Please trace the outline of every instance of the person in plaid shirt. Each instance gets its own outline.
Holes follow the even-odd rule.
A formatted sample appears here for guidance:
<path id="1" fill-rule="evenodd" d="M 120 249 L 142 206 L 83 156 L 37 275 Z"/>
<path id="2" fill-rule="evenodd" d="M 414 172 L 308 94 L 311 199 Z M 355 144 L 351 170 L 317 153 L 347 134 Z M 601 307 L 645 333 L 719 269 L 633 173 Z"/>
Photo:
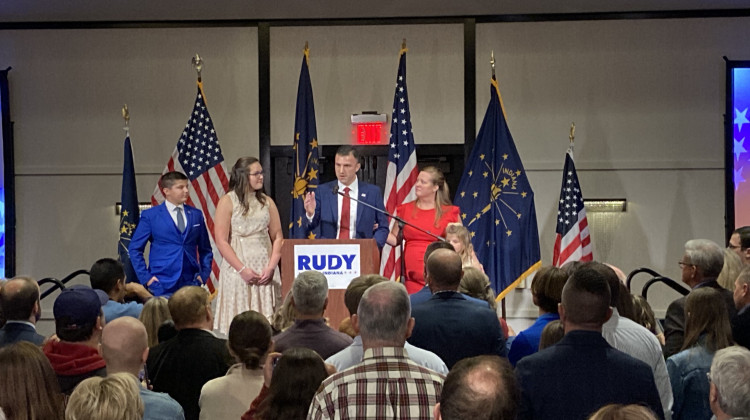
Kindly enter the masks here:
<path id="1" fill-rule="evenodd" d="M 331 376 L 324 381 L 313 399 L 308 414 L 308 420 L 331 419 L 431 419 L 433 407 L 438 402 L 445 376 L 421 366 L 410 360 L 403 346 L 413 329 L 415 321 L 410 315 L 411 310 L 408 293 L 401 283 L 385 282 L 374 285 L 365 291 L 356 315 L 352 316 L 352 322 L 361 334 L 364 351 L 363 361 L 357 365 Z"/>

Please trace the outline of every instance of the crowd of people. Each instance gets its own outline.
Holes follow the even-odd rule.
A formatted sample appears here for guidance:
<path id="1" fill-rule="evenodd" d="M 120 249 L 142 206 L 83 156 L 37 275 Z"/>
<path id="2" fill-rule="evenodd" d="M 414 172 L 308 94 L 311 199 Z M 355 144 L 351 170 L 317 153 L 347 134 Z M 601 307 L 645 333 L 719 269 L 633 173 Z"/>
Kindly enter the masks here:
<path id="1" fill-rule="evenodd" d="M 711 241 L 697 238 L 686 242 L 679 264 L 683 282 L 691 290 L 668 306 L 663 327 L 644 298 L 630 294 L 620 270 L 600 262 L 571 262 L 562 267 L 542 267 L 533 277 L 530 290 L 539 315 L 530 327 L 516 333 L 498 314 L 495 294 L 472 248 L 470 237 L 450 199 L 442 172 L 432 167 L 422 169 L 417 179 L 415 201 L 398 207 L 397 214 L 414 225 L 390 230 L 379 212 L 359 207 L 350 197 L 379 198 L 380 189 L 357 180 L 359 161 L 356 149 L 345 145 L 336 152 L 336 179 L 305 196 L 306 215 L 298 221 L 319 238 L 374 238 L 379 245 L 405 243 L 406 274 L 400 283 L 372 273 L 351 279 L 343 299 L 350 316 L 339 325 L 330 325 L 325 315 L 330 296 L 327 276 L 318 271 L 303 271 L 295 277 L 289 293 L 282 301 L 278 266 L 283 238 L 277 206 L 263 191 L 263 169 L 256 158 L 240 158 L 231 170 L 229 193 L 220 200 L 213 220 L 217 247 L 223 258 L 217 293 L 214 297 L 202 286 L 210 274 L 212 255 L 201 211 L 187 205 L 187 180 L 181 173 L 169 172 L 159 180 L 166 203 L 146 211 L 129 247 L 137 279 L 127 279 L 121 262 L 110 258 L 99 259 L 90 269 L 90 285 L 64 288 L 53 303 L 55 334 L 45 338 L 35 330 L 42 310 L 38 283 L 28 276 L 6 280 L 0 289 L 0 419 L 226 419 L 261 420 L 284 419 L 710 419 L 750 419 L 750 227 L 735 230 L 726 249 Z M 148 265 L 142 252 L 150 242 Z"/>

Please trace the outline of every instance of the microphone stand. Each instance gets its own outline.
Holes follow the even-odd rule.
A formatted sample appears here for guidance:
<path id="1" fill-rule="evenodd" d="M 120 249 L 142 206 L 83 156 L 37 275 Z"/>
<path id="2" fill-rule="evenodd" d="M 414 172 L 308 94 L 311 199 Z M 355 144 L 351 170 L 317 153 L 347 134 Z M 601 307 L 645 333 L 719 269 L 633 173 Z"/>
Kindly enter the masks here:
<path id="1" fill-rule="evenodd" d="M 370 204 L 348 195 L 340 191 L 335 186 L 334 193 L 353 200 L 359 204 L 361 204 L 394 220 L 398 223 L 399 229 L 398 240 L 401 253 L 401 269 L 402 277 L 406 278 L 405 262 L 403 244 L 403 228 L 407 225 L 440 241 L 445 241 L 445 238 L 442 237 L 406 221 L 400 217 L 378 208 Z"/>

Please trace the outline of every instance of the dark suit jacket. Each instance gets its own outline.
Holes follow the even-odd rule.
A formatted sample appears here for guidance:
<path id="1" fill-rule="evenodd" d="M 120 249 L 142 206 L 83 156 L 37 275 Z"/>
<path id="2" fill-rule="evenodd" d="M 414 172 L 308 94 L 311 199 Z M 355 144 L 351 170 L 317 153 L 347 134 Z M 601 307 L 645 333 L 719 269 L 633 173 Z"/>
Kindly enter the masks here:
<path id="1" fill-rule="evenodd" d="M 160 280 L 148 287 L 155 296 L 170 295 L 180 287 L 188 285 L 200 285 L 196 278 L 199 274 L 204 284 L 210 276 L 213 256 L 209 238 L 202 212 L 194 207 L 184 205 L 186 228 L 181 234 L 170 215 L 165 202 L 141 213 L 140 220 L 129 245 L 129 252 L 132 264 L 140 283 L 145 285 L 154 275 Z M 147 242 L 151 242 L 149 258 L 148 268 L 143 255 Z"/>
<path id="2" fill-rule="evenodd" d="M 685 318 L 684 309 L 687 296 L 683 296 L 670 304 L 665 315 L 664 333 L 665 337 L 664 356 L 667 358 L 679 352 L 684 342 Z M 733 292 L 724 288 L 717 283 L 715 279 L 710 279 L 696 286 L 693 290 L 704 287 L 711 287 L 716 289 L 724 296 L 726 303 L 730 320 L 737 313 L 733 299 Z"/>
<path id="3" fill-rule="evenodd" d="M 631 404 L 644 403 L 662 419 L 664 414 L 651 369 L 647 364 L 611 347 L 598 331 L 573 331 L 566 334 L 562 340 L 555 345 L 520 360 L 515 367 L 522 393 L 518 419 L 585 419 L 602 406 L 610 403 Z"/>
<path id="4" fill-rule="evenodd" d="M 153 391 L 167 393 L 179 403 L 183 408 L 186 420 L 198 420 L 200 411 L 199 404 L 200 391 L 204 384 L 210 380 L 219 377 L 224 376 L 232 363 L 232 359 L 226 347 L 226 340 L 218 339 L 208 332 L 200 329 L 183 329 L 178 332 L 177 336 L 152 348 L 149 354 L 146 365 L 149 378 L 153 387 Z"/>
<path id="5" fill-rule="evenodd" d="M 415 319 L 415 326 L 408 342 L 413 345 L 436 353 L 446 364 L 450 368 L 458 361 L 464 358 L 482 355 L 506 356 L 505 339 L 496 313 L 487 307 L 483 307 L 469 301 L 461 294 L 457 292 L 440 292 L 433 295 L 429 300 L 412 308 L 412 315 Z"/>
<path id="6" fill-rule="evenodd" d="M 745 308 L 744 312 L 736 314 L 731 320 L 731 324 L 733 337 L 736 344 L 750 349 L 750 308 Z"/>
<path id="7" fill-rule="evenodd" d="M 339 221 L 338 206 L 338 194 L 334 193 L 334 189 L 338 184 L 338 179 L 318 186 L 316 193 L 316 210 L 312 222 L 308 222 L 306 216 L 302 218 L 307 233 L 315 233 L 317 238 L 323 238 L 336 239 Z M 389 221 L 385 215 L 358 203 L 356 218 L 356 238 L 374 238 L 379 247 L 383 248 L 389 232 Z M 374 185 L 358 181 L 358 195 L 357 199 L 382 210 L 384 209 L 383 198 L 380 188 Z M 378 228 L 373 233 L 373 227 L 377 222 Z"/>
<path id="8" fill-rule="evenodd" d="M 35 328 L 23 323 L 18 323 L 10 321 L 0 328 L 0 347 L 2 347 L 16 342 L 23 341 L 30 342 L 38 346 L 42 346 L 45 337 L 36 332 Z"/>

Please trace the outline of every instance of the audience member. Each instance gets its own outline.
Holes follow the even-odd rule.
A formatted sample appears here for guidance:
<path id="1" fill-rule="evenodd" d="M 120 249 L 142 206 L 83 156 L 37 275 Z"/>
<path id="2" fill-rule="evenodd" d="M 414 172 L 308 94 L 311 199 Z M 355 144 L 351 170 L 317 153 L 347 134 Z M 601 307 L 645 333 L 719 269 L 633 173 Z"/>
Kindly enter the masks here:
<path id="1" fill-rule="evenodd" d="M 272 329 L 266 317 L 257 311 L 246 311 L 235 316 L 228 329 L 228 347 L 230 352 L 234 357 L 237 363 L 231 367 L 225 376 L 214 379 L 206 383 L 202 388 L 199 401 L 200 409 L 200 418 L 208 420 L 219 419 L 228 419 L 235 420 L 241 417 L 246 411 L 255 397 L 260 393 L 264 380 L 261 364 L 272 345 Z"/>
<path id="2" fill-rule="evenodd" d="M 596 411 L 588 420 L 657 420 L 656 416 L 649 408 L 635 404 L 626 405 L 618 404 L 609 404 Z"/>
<path id="3" fill-rule="evenodd" d="M 682 274 L 682 281 L 688 285 L 692 290 L 707 287 L 719 289 L 724 296 L 729 320 L 736 312 L 732 297 L 732 292 L 721 287 L 716 280 L 723 267 L 723 250 L 714 242 L 704 239 L 693 239 L 685 243 L 685 252 L 679 263 Z M 670 303 L 667 310 L 665 320 L 665 339 L 664 356 L 668 357 L 678 352 L 683 347 L 685 324 L 685 307 L 686 295 Z"/>
<path id="4" fill-rule="evenodd" d="M 361 299 L 354 322 L 361 334 L 364 351 L 363 361 L 355 366 L 333 375 L 323 381 L 311 404 L 307 418 L 312 420 L 332 418 L 422 419 L 429 418 L 441 392 L 444 376 L 418 365 L 407 357 L 404 345 L 416 322 L 410 316 L 410 303 L 406 289 L 402 284 L 393 282 L 382 282 L 367 289 Z M 460 268 L 460 258 L 453 251 L 443 251 L 453 253 Z"/>
<path id="5" fill-rule="evenodd" d="M 426 282 L 425 285 L 417 292 L 410 295 L 410 303 L 412 308 L 419 304 L 429 300 L 432 296 L 432 292 Z M 444 249 L 455 250 L 449 242 L 440 240 L 438 241 L 434 241 L 427 245 L 423 258 L 423 263 L 426 272 L 427 260 L 432 253 L 433 252 L 438 249 Z M 426 280 L 426 274 L 425 272 L 424 277 Z"/>
<path id="6" fill-rule="evenodd" d="M 536 321 L 528 328 L 520 333 L 513 339 L 508 352 L 508 358 L 511 364 L 515 366 L 520 359 L 538 351 L 542 331 L 549 322 L 559 319 L 558 306 L 561 300 L 562 291 L 568 276 L 561 268 L 549 266 L 540 269 L 534 276 L 531 286 L 533 302 L 538 308 L 539 315 Z"/>
<path id="7" fill-rule="evenodd" d="M 496 295 L 490 284 L 488 276 L 482 271 L 473 267 L 464 267 L 463 272 L 458 291 L 464 295 L 468 300 L 475 299 L 479 301 L 480 306 L 484 306 L 481 302 L 486 302 L 493 311 L 497 312 L 497 303 L 495 299 Z M 502 316 L 498 316 L 504 336 L 508 337 L 511 335 L 515 336 L 515 333 Z M 509 343 L 506 343 L 506 348 L 509 348 Z"/>
<path id="8" fill-rule="evenodd" d="M 356 327 L 362 320 L 357 320 L 357 310 L 363 294 L 369 287 L 389 280 L 385 277 L 375 274 L 368 274 L 356 278 L 351 281 L 346 290 L 344 298 L 346 306 L 350 313 L 350 317 L 356 334 L 351 345 L 332 356 L 327 359 L 326 363 L 333 365 L 338 371 L 342 371 L 351 367 L 361 362 L 364 351 L 361 337 L 359 331 Z M 429 351 L 414 346 L 408 343 L 404 343 L 404 349 L 411 360 L 424 367 L 428 368 L 444 375 L 449 372 L 444 362 L 435 354 Z"/>
<path id="9" fill-rule="evenodd" d="M 717 351 L 712 362 L 709 376 L 710 386 L 709 400 L 712 412 L 717 420 L 745 419 L 750 418 L 750 371 L 750 350 L 739 346 L 732 346 Z"/>
<path id="10" fill-rule="evenodd" d="M 687 298 L 685 308 L 686 316 L 685 339 L 681 351 L 667 359 L 667 367 L 674 395 L 673 416 L 674 420 L 701 418 L 709 418 L 712 413 L 708 402 L 709 384 L 705 377 L 709 370 L 715 351 L 732 345 L 731 328 L 727 319 L 722 296 L 715 288 L 702 288 L 690 293 Z"/>
<path id="11" fill-rule="evenodd" d="M 302 347 L 309 348 L 315 351 L 323 358 L 327 358 L 343 349 L 352 343 L 352 338 L 345 334 L 334 330 L 328 326 L 323 316 L 328 302 L 328 285 L 326 277 L 321 272 L 311 271 L 303 271 L 296 277 L 292 286 L 292 294 L 291 303 L 296 311 L 296 319 L 294 325 L 277 335 L 274 339 L 274 347 L 276 351 L 281 352 L 292 347 Z"/>
<path id="12" fill-rule="evenodd" d="M 282 303 L 276 310 L 272 318 L 271 323 L 275 335 L 285 330 L 293 325 L 296 317 L 296 312 L 294 306 L 291 304 L 292 292 L 288 291 Z"/>
<path id="13" fill-rule="evenodd" d="M 736 278 L 734 286 L 734 295 L 733 297 L 735 306 L 738 311 L 736 315 L 732 317 L 731 322 L 732 333 L 734 341 L 739 345 L 750 348 L 750 267 L 742 270 L 741 274 Z"/>
<path id="14" fill-rule="evenodd" d="M 139 317 L 140 320 L 144 325 L 146 329 L 148 337 L 148 347 L 155 347 L 160 341 L 158 333 L 161 326 L 164 322 L 172 319 L 168 306 L 168 300 L 163 297 L 155 297 L 145 302 Z"/>
<path id="15" fill-rule="evenodd" d="M 36 332 L 36 324 L 41 315 L 40 290 L 36 281 L 27 277 L 17 277 L 7 281 L 0 290 L 0 303 L 6 323 L 0 329 L 0 347 L 20 341 L 28 341 L 40 347 L 44 341 L 44 337 Z"/>
<path id="16" fill-rule="evenodd" d="M 64 408 L 63 397 L 53 370 L 40 348 L 30 342 L 20 341 L 0 349 L 0 404 L 0 408 L 8 420 L 62 420 L 64 416 Z"/>
<path id="17" fill-rule="evenodd" d="M 157 334 L 158 343 L 164 342 L 176 337 L 178 332 L 172 319 L 168 319 L 161 324 L 158 329 Z"/>
<path id="18" fill-rule="evenodd" d="M 462 274 L 461 260 L 456 252 L 444 249 L 438 249 L 431 254 L 427 262 L 426 279 L 434 295 L 429 300 L 413 308 L 412 315 L 416 319 L 416 324 L 409 339 L 410 344 L 434 352 L 445 362 L 449 369 L 460 359 L 481 355 L 494 355 L 505 356 L 505 340 L 496 313 L 487 307 L 483 307 L 469 302 L 463 295 L 457 292 Z"/>
<path id="19" fill-rule="evenodd" d="M 611 315 L 609 286 L 601 274 L 589 267 L 581 267 L 567 281 L 563 289 L 559 312 L 566 334 L 559 343 L 520 360 L 515 368 L 522 392 L 519 419 L 583 419 L 604 405 L 612 403 L 644 403 L 662 418 L 663 411 L 651 369 L 645 363 L 611 347 L 601 335 L 602 327 Z"/>
<path id="20" fill-rule="evenodd" d="M 89 378 L 81 382 L 72 393 L 68 402 L 65 412 L 65 420 L 142 420 L 144 412 L 144 404 L 139 396 L 137 384 L 128 373 L 116 373 L 105 378 L 95 377 Z"/>
<path id="21" fill-rule="evenodd" d="M 520 391 L 511 366 L 507 360 L 494 356 L 478 356 L 459 361 L 447 376 L 442 391 L 439 403 L 435 406 L 434 415 L 435 420 L 460 420 L 464 419 L 479 420 L 515 420 L 517 414 L 520 397 Z"/>
<path id="22" fill-rule="evenodd" d="M 143 286 L 137 282 L 126 283 L 126 276 L 122 263 L 112 258 L 104 258 L 95 262 L 90 269 L 90 279 L 91 287 L 102 291 L 108 295 L 109 299 L 102 309 L 107 322 L 111 321 L 119 317 L 124 316 L 139 317 L 143 308 L 143 304 L 133 301 L 125 303 L 125 297 L 128 295 L 134 295 L 143 302 L 154 296 Z"/>
<path id="23" fill-rule="evenodd" d="M 57 376 L 61 390 L 64 394 L 69 395 L 80 382 L 92 376 L 106 377 L 105 361 L 99 354 L 99 344 L 102 330 L 105 323 L 101 307 L 107 302 L 108 298 L 103 292 L 84 287 L 64 289 L 54 302 L 53 311 L 56 327 L 56 334 L 60 341 L 49 340 L 43 350 L 50 362 Z"/>
<path id="24" fill-rule="evenodd" d="M 128 374 L 134 382 L 138 383 L 138 377 L 147 359 L 149 351 L 147 344 L 147 333 L 143 324 L 135 318 L 128 316 L 124 316 L 106 324 L 102 334 L 101 353 L 107 364 L 108 376 L 120 373 Z M 144 406 L 143 420 L 180 420 L 184 419 L 183 409 L 175 400 L 165 393 L 154 392 L 139 384 L 139 394 Z"/>
<path id="25" fill-rule="evenodd" d="M 750 226 L 744 226 L 739 228 L 735 229 L 730 238 L 728 248 L 735 252 L 741 259 L 744 264 L 750 264 Z"/>
<path id="26" fill-rule="evenodd" d="M 654 312 L 647 300 L 643 296 L 637 295 L 631 295 L 632 297 L 634 309 L 635 322 L 643 326 L 656 336 L 662 347 L 665 343 L 665 340 L 663 330 L 659 322 L 657 322 Z"/>
<path id="27" fill-rule="evenodd" d="M 717 278 L 717 282 L 726 289 L 730 290 L 734 290 L 734 281 L 745 266 L 740 256 L 735 252 L 729 248 L 723 250 L 724 258 L 724 262 L 722 270 Z"/>
<path id="28" fill-rule="evenodd" d="M 560 319 L 549 322 L 542 331 L 540 338 L 539 347 L 539 351 L 549 347 L 559 342 L 565 336 L 564 327 Z"/>
<path id="29" fill-rule="evenodd" d="M 319 389 L 322 381 L 330 374 L 323 361 L 317 353 L 310 349 L 298 347 L 288 349 L 282 354 L 276 353 L 270 354 L 264 367 L 264 377 L 266 382 L 260 394 L 252 404 L 250 410 L 242 416 L 242 420 L 274 420 L 279 419 L 300 420 L 305 419 L 315 392 Z"/>
<path id="30" fill-rule="evenodd" d="M 627 293 L 625 299 L 632 302 L 629 291 L 623 286 L 615 272 L 609 266 L 596 262 L 589 262 L 581 266 L 595 270 L 599 275 L 607 281 L 611 292 L 610 305 L 612 309 L 612 316 L 602 325 L 602 336 L 612 347 L 646 363 L 651 369 L 660 398 L 665 418 L 670 418 L 670 412 L 673 401 L 673 397 L 670 382 L 662 352 L 662 348 L 656 336 L 644 327 L 632 320 L 619 315 L 618 303 L 623 302 L 622 294 Z"/>
<path id="31" fill-rule="evenodd" d="M 199 416 L 199 401 L 200 391 L 204 384 L 210 380 L 224 375 L 230 366 L 231 358 L 226 346 L 226 341 L 215 337 L 211 331 L 213 324 L 213 316 L 210 305 L 209 293 L 203 288 L 196 286 L 186 286 L 175 292 L 169 300 L 168 306 L 178 332 L 175 338 L 161 343 L 150 350 L 146 365 L 155 392 L 166 392 L 182 406 L 187 420 L 197 420 Z"/>

